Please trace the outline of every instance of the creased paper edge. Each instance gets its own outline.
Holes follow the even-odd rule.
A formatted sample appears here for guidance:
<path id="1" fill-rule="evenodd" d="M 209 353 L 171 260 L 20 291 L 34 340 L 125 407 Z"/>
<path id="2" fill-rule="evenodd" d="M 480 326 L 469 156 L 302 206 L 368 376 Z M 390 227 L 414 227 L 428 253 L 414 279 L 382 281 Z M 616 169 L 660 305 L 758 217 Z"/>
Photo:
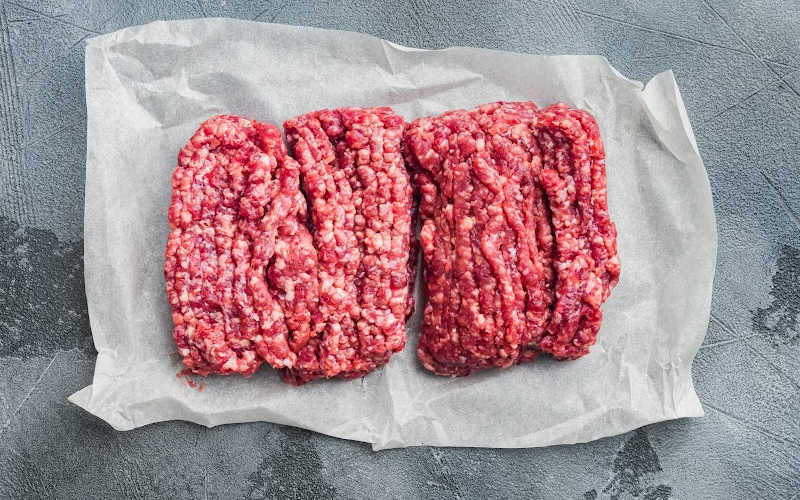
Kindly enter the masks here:
<path id="1" fill-rule="evenodd" d="M 718 250 L 718 240 L 717 223 L 709 177 L 697 145 L 695 136 L 673 71 L 669 69 L 658 74 L 649 80 L 642 92 L 641 99 L 662 144 L 669 148 L 664 139 L 662 118 L 655 115 L 649 101 L 656 98 L 654 94 L 660 90 L 664 96 L 668 93 L 673 97 L 679 120 L 693 153 L 689 158 L 683 159 L 684 163 L 693 166 L 699 181 L 703 183 L 703 207 L 711 216 L 710 234 L 703 241 L 707 243 L 712 253 L 713 265 L 708 275 L 704 277 L 707 298 L 703 308 L 703 335 L 693 336 L 695 340 L 687 345 L 682 352 L 688 361 L 679 365 L 679 377 L 687 391 L 681 392 L 683 397 L 677 406 L 685 412 L 687 417 L 700 417 L 706 415 L 694 387 L 691 371 L 694 360 L 704 340 L 710 319 L 712 297 Z"/>

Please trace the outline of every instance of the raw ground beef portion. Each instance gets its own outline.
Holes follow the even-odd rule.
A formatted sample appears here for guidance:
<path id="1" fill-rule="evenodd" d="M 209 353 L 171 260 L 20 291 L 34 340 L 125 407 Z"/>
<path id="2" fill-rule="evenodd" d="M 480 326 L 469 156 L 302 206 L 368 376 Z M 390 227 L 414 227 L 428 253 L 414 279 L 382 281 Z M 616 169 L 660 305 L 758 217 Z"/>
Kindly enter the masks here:
<path id="1" fill-rule="evenodd" d="M 406 128 L 404 151 L 420 192 L 421 242 L 425 266 L 425 284 L 428 297 L 417 355 L 427 369 L 443 375 L 465 375 L 480 369 L 509 366 L 534 359 L 541 350 L 563 360 L 585 354 L 595 338 L 600 319 L 599 306 L 619 278 L 619 265 L 616 259 L 615 230 L 608 217 L 602 148 L 596 124 L 588 113 L 556 106 L 540 112 L 532 102 L 488 104 L 470 111 L 452 111 L 436 117 L 418 119 Z M 582 190 L 580 196 L 573 196 L 576 185 Z"/>
<path id="2" fill-rule="evenodd" d="M 570 109 L 566 104 L 557 103 L 543 110 L 539 115 L 538 130 L 543 159 L 541 182 L 549 200 L 556 242 L 555 268 L 557 273 L 556 298 L 552 320 L 540 342 L 539 348 L 559 359 L 575 359 L 588 353 L 595 341 L 602 322 L 601 306 L 619 280 L 620 268 L 616 245 L 616 228 L 610 219 L 608 211 L 604 150 L 596 120 L 584 110 Z"/>
<path id="3" fill-rule="evenodd" d="M 168 296 L 173 312 L 173 335 L 184 364 L 194 373 L 205 375 L 210 373 L 251 375 L 264 360 L 276 367 L 290 367 L 297 362 L 297 354 L 312 338 L 318 292 L 316 252 L 306 225 L 306 204 L 299 187 L 299 171 L 296 162 L 288 157 L 279 130 L 273 126 L 229 115 L 221 115 L 204 122 L 178 156 L 178 164 L 172 176 L 173 193 L 168 215 L 172 229 L 167 244 L 164 269 Z"/>
<path id="4" fill-rule="evenodd" d="M 453 111 L 434 118 L 423 118 L 409 124 L 405 137 L 406 155 L 421 194 L 419 213 L 423 222 L 420 237 L 425 265 L 425 281 L 428 298 L 417 355 L 427 369 L 446 375 L 466 375 L 475 370 L 508 366 L 533 359 L 537 353 L 532 347 L 547 324 L 550 312 L 552 273 L 548 264 L 552 259 L 552 240 L 546 203 L 534 177 L 541 161 L 533 132 L 538 110 L 533 103 L 491 103 L 471 111 Z"/>
<path id="5" fill-rule="evenodd" d="M 412 189 L 400 149 L 405 121 L 388 108 L 362 109 L 345 108 L 319 111 L 294 118 L 284 124 L 287 141 L 300 166 L 301 182 L 309 203 L 311 229 L 318 256 L 319 310 L 313 338 L 298 354 L 298 363 L 283 370 L 284 377 L 292 383 L 303 383 L 315 378 L 330 377 L 354 378 L 365 374 L 386 363 L 392 354 L 401 350 L 406 343 L 405 320 L 413 308 L 413 263 L 410 258 L 413 249 L 412 220 Z"/>

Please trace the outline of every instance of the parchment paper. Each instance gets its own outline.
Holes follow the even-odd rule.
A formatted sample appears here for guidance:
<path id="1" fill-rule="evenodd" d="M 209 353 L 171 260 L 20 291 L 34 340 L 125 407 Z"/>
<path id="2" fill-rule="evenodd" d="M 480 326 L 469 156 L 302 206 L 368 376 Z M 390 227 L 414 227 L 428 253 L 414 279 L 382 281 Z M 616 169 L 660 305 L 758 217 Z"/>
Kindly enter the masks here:
<path id="1" fill-rule="evenodd" d="M 618 74 L 602 56 L 537 56 L 468 48 L 428 51 L 403 47 L 362 34 L 221 19 L 153 23 L 89 39 L 86 50 L 86 97 L 88 112 L 85 220 L 85 281 L 91 326 L 98 356 L 93 383 L 69 399 L 122 431 L 173 418 L 209 425 L 262 420 L 302 427 L 342 438 L 371 442 L 375 449 L 419 445 L 502 447 L 529 447 L 589 441 L 658 421 L 704 414 L 691 384 L 691 363 L 707 328 L 716 252 L 716 228 L 709 184 L 672 72 L 659 73 L 645 87 Z M 296 389 L 282 382 L 266 364 L 253 378 L 209 376 L 202 392 L 175 376 L 182 368 L 171 337 L 171 322 L 162 273 L 164 248 L 169 230 L 166 216 L 177 153 L 202 121 L 217 113 L 233 113 L 277 124 L 295 115 L 323 108 L 388 105 L 409 119 L 491 101 L 531 99 L 542 107 L 560 99 L 596 115 L 606 147 L 611 214 L 618 227 L 622 280 L 604 307 L 604 324 L 591 354 L 573 363 L 545 359 L 504 371 L 495 370 L 456 379 L 433 376 L 420 367 L 415 356 L 421 309 L 408 324 L 409 345 L 385 367 L 362 379 L 318 381 Z M 423 304 L 419 279 L 417 289 L 418 304 Z"/>

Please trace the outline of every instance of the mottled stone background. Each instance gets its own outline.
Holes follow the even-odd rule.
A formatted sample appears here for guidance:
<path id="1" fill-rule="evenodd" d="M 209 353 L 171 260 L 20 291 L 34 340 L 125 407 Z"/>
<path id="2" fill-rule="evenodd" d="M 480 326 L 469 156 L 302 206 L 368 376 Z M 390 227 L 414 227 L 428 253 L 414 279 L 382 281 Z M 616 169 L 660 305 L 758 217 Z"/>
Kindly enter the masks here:
<path id="1" fill-rule="evenodd" d="M 797 498 L 800 485 L 800 152 L 800 6 L 797 0 L 524 1 L 394 2 L 289 0 L 272 2 L 193 0 L 0 1 L 0 468 L 0 498 L 262 498 L 336 497 L 475 498 Z M 719 229 L 719 253 L 710 327 L 694 365 L 694 380 L 707 417 L 663 423 L 588 444 L 524 450 L 412 448 L 373 453 L 367 445 L 265 423 L 208 428 L 173 421 L 121 434 L 66 401 L 66 396 L 90 383 L 95 359 L 84 297 L 82 223 L 85 145 L 83 42 L 94 35 L 153 20 L 222 16 L 360 31 L 407 45 L 429 48 L 464 45 L 546 54 L 570 53 L 603 54 L 626 76 L 645 81 L 663 69 L 674 69 L 711 179 Z"/>

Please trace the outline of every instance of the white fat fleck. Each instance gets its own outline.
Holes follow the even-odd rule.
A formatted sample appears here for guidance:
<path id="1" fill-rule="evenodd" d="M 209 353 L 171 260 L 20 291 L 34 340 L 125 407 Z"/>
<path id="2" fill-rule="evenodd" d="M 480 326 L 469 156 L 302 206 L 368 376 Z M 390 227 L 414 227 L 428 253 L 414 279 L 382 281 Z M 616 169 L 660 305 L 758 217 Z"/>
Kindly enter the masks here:
<path id="1" fill-rule="evenodd" d="M 238 359 L 235 355 L 230 357 L 229 358 L 224 364 L 222 368 L 226 370 L 233 370 L 236 368 Z"/>

